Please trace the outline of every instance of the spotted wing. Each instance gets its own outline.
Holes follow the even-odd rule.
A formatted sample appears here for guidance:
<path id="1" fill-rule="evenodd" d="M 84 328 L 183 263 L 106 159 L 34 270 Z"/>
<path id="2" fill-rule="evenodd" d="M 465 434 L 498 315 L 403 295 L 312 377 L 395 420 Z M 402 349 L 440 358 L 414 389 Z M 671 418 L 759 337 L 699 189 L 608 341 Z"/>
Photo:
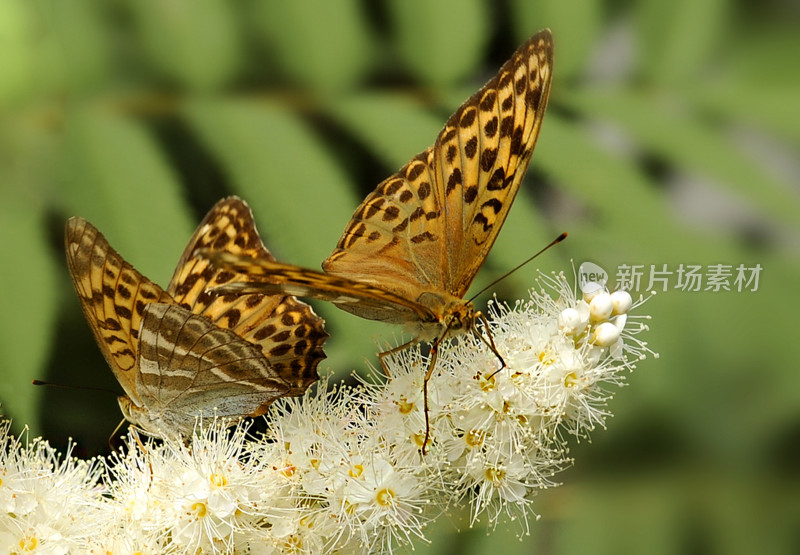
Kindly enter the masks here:
<path id="1" fill-rule="evenodd" d="M 220 251 L 200 251 L 200 255 L 209 259 L 212 265 L 241 276 L 243 281 L 231 282 L 212 289 L 210 293 L 230 295 L 259 292 L 289 294 L 329 301 L 346 310 L 358 305 L 358 314 L 376 320 L 393 323 L 406 323 L 411 321 L 432 322 L 438 321 L 438 317 L 428 308 L 385 290 L 363 282 L 261 258 L 257 259 Z"/>
<path id="2" fill-rule="evenodd" d="M 516 194 L 532 154 L 549 95 L 553 57 L 553 42 L 549 30 L 543 30 L 529 39 L 484 87 L 467 100 L 448 120 L 433 146 L 415 157 L 398 172 L 381 183 L 357 209 L 333 252 L 322 264 L 326 272 L 380 285 L 406 299 L 417 299 L 420 291 L 430 290 L 446 292 L 459 298 L 463 297 L 494 242 Z"/>
<path id="3" fill-rule="evenodd" d="M 65 244 L 68 267 L 84 313 L 103 355 L 126 393 L 137 404 L 141 403 L 136 387 L 137 361 L 140 325 L 147 305 L 153 303 L 169 303 L 172 299 L 160 287 L 143 276 L 121 257 L 94 226 L 82 218 L 73 217 L 66 223 Z"/>
<path id="4" fill-rule="evenodd" d="M 185 430 L 191 430 L 196 416 L 211 417 L 215 415 L 222 417 L 258 416 L 264 414 L 272 401 L 288 393 L 290 385 L 277 374 L 258 347 L 244 340 L 231 330 L 220 328 L 206 318 L 195 314 L 183 307 L 175 304 L 151 303 L 145 307 L 142 321 L 138 362 L 140 370 L 137 376 L 137 389 L 144 405 L 150 414 Z"/>
<path id="5" fill-rule="evenodd" d="M 277 374 L 291 384 L 289 395 L 300 395 L 318 378 L 317 366 L 325 356 L 322 346 L 328 336 L 324 329 L 324 321 L 314 313 L 310 306 L 284 293 L 266 295 L 261 292 L 244 295 L 213 295 L 206 292 L 209 288 L 243 281 L 247 276 L 211 267 L 208 260 L 195 254 L 199 250 L 229 253 L 267 261 L 275 260 L 265 247 L 257 231 L 251 210 L 242 199 L 232 196 L 219 201 L 209 212 L 193 234 L 178 264 L 167 290 L 180 305 L 195 314 L 204 316 L 219 327 L 230 330 L 246 341 L 258 346 Z"/>

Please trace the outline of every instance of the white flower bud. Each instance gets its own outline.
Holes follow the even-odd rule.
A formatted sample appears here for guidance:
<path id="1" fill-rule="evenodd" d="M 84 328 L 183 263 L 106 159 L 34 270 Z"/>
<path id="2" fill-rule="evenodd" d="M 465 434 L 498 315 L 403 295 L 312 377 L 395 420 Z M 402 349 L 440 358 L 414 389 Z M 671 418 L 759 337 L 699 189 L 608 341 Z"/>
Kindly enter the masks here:
<path id="1" fill-rule="evenodd" d="M 594 297 L 589 304 L 589 307 L 592 320 L 597 321 L 602 321 L 606 320 L 611 316 L 613 309 L 613 304 L 611 295 L 606 292 L 602 292 L 594 296 Z"/>
<path id="2" fill-rule="evenodd" d="M 604 322 L 595 328 L 592 338 L 592 342 L 596 345 L 602 347 L 607 347 L 612 345 L 618 341 L 620 337 L 620 332 L 615 325 L 609 322 Z"/>
<path id="3" fill-rule="evenodd" d="M 611 297 L 613 305 L 613 314 L 617 315 L 621 314 L 625 314 L 632 308 L 632 297 L 627 291 L 619 290 L 612 293 Z"/>

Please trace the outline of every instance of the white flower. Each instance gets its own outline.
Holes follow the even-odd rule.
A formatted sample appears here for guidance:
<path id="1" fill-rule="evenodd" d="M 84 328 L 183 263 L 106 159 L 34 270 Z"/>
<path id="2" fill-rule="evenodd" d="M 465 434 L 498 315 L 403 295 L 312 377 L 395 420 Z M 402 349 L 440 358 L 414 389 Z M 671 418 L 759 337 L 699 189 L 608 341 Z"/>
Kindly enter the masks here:
<path id="1" fill-rule="evenodd" d="M 64 458 L 42 439 L 24 440 L 9 435 L 10 422 L 1 422 L 0 427 L 0 525 L 0 551 L 62 554 L 86 550 L 92 543 L 96 530 L 104 521 L 102 496 L 103 490 L 99 483 L 102 468 L 95 460 L 81 461 L 70 457 L 71 445 Z"/>
<path id="2" fill-rule="evenodd" d="M 638 360 L 653 354 L 637 336 L 647 328 L 633 312 L 644 302 L 590 283 L 578 297 L 561 275 L 540 280 L 556 295 L 538 291 L 513 306 L 492 303 L 488 327 L 477 331 L 493 338 L 496 354 L 481 338 L 469 333 L 441 343 L 435 370 L 428 384 L 428 422 L 431 441 L 424 457 L 420 452 L 427 430 L 422 383 L 431 361 L 420 344 L 383 358 L 391 379 L 387 382 L 382 371 L 356 387 L 329 387 L 324 379 L 302 397 L 276 400 L 267 415 L 267 431 L 263 437 L 249 437 L 244 423 L 229 431 L 216 422 L 200 422 L 190 441 L 154 440 L 130 431 L 123 451 L 106 459 L 104 476 L 98 463 L 61 458 L 43 441 L 21 442 L 8 435 L 8 423 L 0 426 L 0 551 L 50 553 L 195 553 L 310 554 L 334 552 L 384 552 L 425 540 L 424 527 L 455 504 L 469 504 L 472 524 L 483 518 L 494 528 L 503 518 L 517 523 L 525 534 L 536 492 L 555 486 L 554 475 L 570 464 L 568 438 L 585 438 L 596 426 L 605 426 L 610 387 L 619 386 Z"/>

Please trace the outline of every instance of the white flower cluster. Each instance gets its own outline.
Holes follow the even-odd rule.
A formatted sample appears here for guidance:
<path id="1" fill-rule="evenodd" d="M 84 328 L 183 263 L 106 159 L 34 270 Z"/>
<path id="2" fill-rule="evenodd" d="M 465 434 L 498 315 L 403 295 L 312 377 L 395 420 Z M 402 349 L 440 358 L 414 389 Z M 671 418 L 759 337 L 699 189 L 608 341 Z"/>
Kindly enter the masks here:
<path id="1" fill-rule="evenodd" d="M 124 452 L 103 462 L 60 459 L 46 443 L 35 440 L 28 445 L 10 438 L 5 425 L 0 467 L 0 552 L 71 553 L 269 553 L 390 552 L 395 547 L 425 540 L 424 527 L 450 507 L 465 503 L 471 507 L 472 524 L 484 515 L 492 527 L 505 515 L 526 527 L 533 494 L 554 484 L 552 476 L 568 464 L 566 437 L 583 436 L 596 425 L 604 425 L 608 385 L 618 385 L 636 360 L 653 353 L 635 335 L 647 328 L 627 314 L 634 306 L 628 293 L 586 287 L 582 299 L 576 299 L 563 276 L 544 280 L 559 298 L 538 291 L 512 308 L 494 303 L 489 331 L 499 353 L 471 334 L 443 343 L 429 387 L 431 445 L 424 456 L 419 452 L 426 430 L 421 386 L 430 361 L 417 347 L 384 358 L 392 380 L 329 389 L 325 380 L 305 397 L 276 401 L 268 415 L 268 434 L 254 438 L 243 425 L 227 431 L 205 421 L 189 442 L 147 439 L 129 431 Z"/>

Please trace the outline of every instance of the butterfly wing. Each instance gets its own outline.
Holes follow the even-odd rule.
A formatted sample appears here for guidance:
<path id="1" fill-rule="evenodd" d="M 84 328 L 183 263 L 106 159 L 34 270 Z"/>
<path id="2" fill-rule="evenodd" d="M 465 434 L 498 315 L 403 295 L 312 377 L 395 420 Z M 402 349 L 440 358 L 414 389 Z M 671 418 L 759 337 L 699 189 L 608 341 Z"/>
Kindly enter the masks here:
<path id="1" fill-rule="evenodd" d="M 136 388 L 137 361 L 139 330 L 146 306 L 152 303 L 171 303 L 171 297 L 157 285 L 143 276 L 121 257 L 94 226 L 82 218 L 74 217 L 67 220 L 65 236 L 66 256 L 69 270 L 84 313 L 102 353 L 122 387 L 135 404 L 140 405 L 141 401 Z"/>
<path id="2" fill-rule="evenodd" d="M 177 304 L 151 303 L 144 308 L 139 341 L 137 388 L 150 421 L 161 420 L 170 429 L 191 430 L 196 416 L 211 417 L 215 415 L 222 417 L 258 416 L 265 413 L 271 401 L 287 394 L 291 386 L 278 375 L 256 345 L 247 342 L 231 330 L 220 328 L 209 320 Z"/>
<path id="3" fill-rule="evenodd" d="M 289 395 L 300 395 L 318 378 L 317 366 L 325 356 L 322 345 L 328 336 L 324 329 L 324 321 L 315 314 L 310 306 L 284 293 L 266 295 L 261 292 L 244 295 L 213 295 L 206 292 L 209 288 L 245 280 L 247 276 L 209 266 L 208 260 L 195 254 L 199 250 L 230 253 L 268 261 L 275 261 L 260 239 L 250 208 L 239 197 L 229 197 L 219 201 L 209 212 L 197 228 L 183 253 L 167 290 L 180 305 L 195 314 L 204 316 L 219 327 L 230 330 L 246 341 L 258 346 L 277 374 L 291 384 Z"/>
<path id="4" fill-rule="evenodd" d="M 209 290 L 212 294 L 237 295 L 261 292 L 269 294 L 288 294 L 319 299 L 331 302 L 346 310 L 354 306 L 358 306 L 358 313 L 370 319 L 394 323 L 405 323 L 411 321 L 433 322 L 438 318 L 426 307 L 382 289 L 363 282 L 261 258 L 256 259 L 227 252 L 203 250 L 199 253 L 215 266 L 243 277 L 241 281 L 232 281 Z"/>
<path id="5" fill-rule="evenodd" d="M 378 185 L 355 212 L 332 254 L 323 263 L 323 269 L 332 274 L 346 276 L 383 287 L 404 298 L 416 300 L 423 291 L 445 292 L 459 298 L 463 297 L 494 242 L 517 192 L 532 153 L 548 98 L 552 73 L 553 45 L 550 30 L 544 30 L 529 39 L 487 84 L 465 102 L 448 120 L 433 146 L 414 158 L 397 173 Z"/>

